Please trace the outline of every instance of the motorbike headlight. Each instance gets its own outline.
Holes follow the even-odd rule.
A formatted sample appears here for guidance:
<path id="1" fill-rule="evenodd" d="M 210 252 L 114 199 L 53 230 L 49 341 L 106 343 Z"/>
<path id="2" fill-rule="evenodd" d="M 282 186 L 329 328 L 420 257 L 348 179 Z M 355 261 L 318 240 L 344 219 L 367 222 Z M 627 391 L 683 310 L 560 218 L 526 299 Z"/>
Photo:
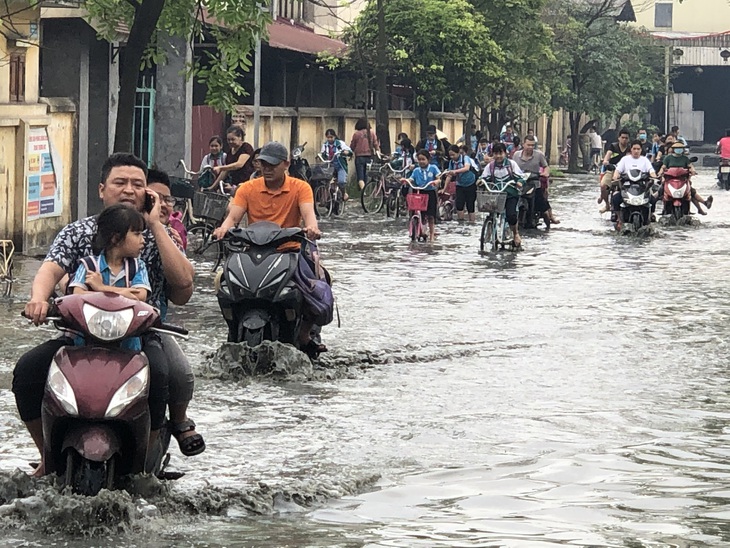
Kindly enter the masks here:
<path id="1" fill-rule="evenodd" d="M 78 410 L 74 392 L 69 382 L 56 363 L 54 361 L 50 367 L 47 382 L 47 384 L 51 391 L 67 413 L 78 416 Z"/>
<path id="2" fill-rule="evenodd" d="M 103 341 L 114 341 L 124 338 L 129 328 L 134 317 L 134 312 L 132 308 L 128 308 L 123 310 L 113 312 L 102 310 L 86 303 L 82 309 L 89 333 L 93 336 Z"/>
<path id="3" fill-rule="evenodd" d="M 146 366 L 129 379 L 116 391 L 109 404 L 105 413 L 105 418 L 114 418 L 126 408 L 130 403 L 138 398 L 144 391 L 148 384 L 149 374 L 149 366 Z"/>

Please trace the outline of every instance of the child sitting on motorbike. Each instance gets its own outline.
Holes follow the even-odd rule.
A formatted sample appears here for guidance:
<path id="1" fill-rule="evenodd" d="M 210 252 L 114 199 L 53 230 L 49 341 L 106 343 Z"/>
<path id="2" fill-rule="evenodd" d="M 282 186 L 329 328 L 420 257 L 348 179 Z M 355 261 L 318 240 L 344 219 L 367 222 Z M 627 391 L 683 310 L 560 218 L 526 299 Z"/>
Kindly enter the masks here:
<path id="1" fill-rule="evenodd" d="M 325 133 L 326 140 L 323 144 L 320 152 L 320 156 L 323 161 L 332 162 L 337 178 L 337 182 L 342 192 L 345 202 L 350 198 L 345 191 L 348 171 L 347 158 L 353 154 L 351 148 L 338 138 L 334 129 L 327 129 Z"/>
<path id="2" fill-rule="evenodd" d="M 422 190 L 428 197 L 428 206 L 425 215 L 429 228 L 429 241 L 433 242 L 435 238 L 435 220 L 437 213 L 437 190 L 440 174 L 438 169 L 435 165 L 431 163 L 431 154 L 425 149 L 419 151 L 416 156 L 418 166 L 414 168 L 409 177 L 401 180 L 405 184 L 410 183 Z"/>
<path id="3" fill-rule="evenodd" d="M 147 270 L 144 262 L 138 259 L 144 245 L 145 220 L 140 212 L 124 204 L 117 204 L 106 209 L 98 216 L 98 227 L 92 245 L 95 255 L 83 258 L 69 286 L 74 294 L 93 292 L 108 292 L 144 302 L 151 289 Z M 124 340 L 121 346 L 134 351 L 141 351 L 141 340 L 137 337 Z M 76 344 L 83 344 L 83 339 L 77 340 Z"/>

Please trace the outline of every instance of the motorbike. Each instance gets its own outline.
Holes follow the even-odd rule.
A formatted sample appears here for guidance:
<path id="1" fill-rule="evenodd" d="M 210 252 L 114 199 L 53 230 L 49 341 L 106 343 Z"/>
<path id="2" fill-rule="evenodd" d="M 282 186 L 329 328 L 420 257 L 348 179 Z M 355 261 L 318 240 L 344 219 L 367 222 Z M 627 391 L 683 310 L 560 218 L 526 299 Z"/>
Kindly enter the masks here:
<path id="1" fill-rule="evenodd" d="M 664 173 L 664 191 L 663 198 L 664 204 L 663 215 L 672 215 L 676 221 L 689 214 L 691 198 L 690 173 L 689 169 L 675 167 L 667 169 Z"/>
<path id="2" fill-rule="evenodd" d="M 163 324 L 157 310 L 148 304 L 111 293 L 100 292 L 64 296 L 56 299 L 48 317 L 55 327 L 84 337 L 85 344 L 81 346 L 65 346 L 58 350 L 50 366 L 44 392 L 41 417 L 44 437 L 43 455 L 47 473 L 57 473 L 64 486 L 69 486 L 78 494 L 94 496 L 103 488 L 112 489 L 123 487 L 123 477 L 131 474 L 150 473 L 162 477 L 169 458 L 167 454 L 171 433 L 167 425 L 163 426 L 156 441 L 148 450 L 150 434 L 150 419 L 147 399 L 150 379 L 149 364 L 145 354 L 121 348 L 120 341 L 155 331 L 187 339 L 187 331 L 179 327 Z"/>
<path id="3" fill-rule="evenodd" d="M 224 242 L 230 253 L 218 282 L 217 297 L 222 314 L 228 325 L 228 342 L 244 342 L 253 347 L 258 345 L 264 340 L 277 341 L 296 345 L 303 315 L 303 295 L 293 280 L 301 253 L 278 250 L 281 245 L 293 242 L 301 244 L 306 241 L 302 228 L 281 228 L 275 223 L 263 221 L 252 224 L 246 228 L 234 228 L 228 231 Z"/>
<path id="4" fill-rule="evenodd" d="M 621 191 L 622 200 L 621 207 L 617 215 L 616 228 L 618 229 L 624 224 L 630 224 L 637 230 L 642 227 L 649 225 L 651 221 L 652 211 L 651 199 L 656 189 L 649 174 L 638 169 L 632 169 L 621 178 Z"/>
<path id="5" fill-rule="evenodd" d="M 730 159 L 726 158 L 721 158 L 718 171 L 718 186 L 725 190 L 730 190 Z"/>
<path id="6" fill-rule="evenodd" d="M 518 207 L 518 222 L 520 227 L 527 229 L 536 229 L 539 225 L 542 215 L 536 210 L 535 203 L 535 191 L 541 184 L 539 174 L 525 173 L 526 183 L 523 185 Z"/>
<path id="7" fill-rule="evenodd" d="M 303 156 L 304 150 L 308 142 L 305 143 L 295 146 L 291 153 L 291 162 L 288 171 L 290 176 L 309 182 L 312 172 L 309 163 Z"/>

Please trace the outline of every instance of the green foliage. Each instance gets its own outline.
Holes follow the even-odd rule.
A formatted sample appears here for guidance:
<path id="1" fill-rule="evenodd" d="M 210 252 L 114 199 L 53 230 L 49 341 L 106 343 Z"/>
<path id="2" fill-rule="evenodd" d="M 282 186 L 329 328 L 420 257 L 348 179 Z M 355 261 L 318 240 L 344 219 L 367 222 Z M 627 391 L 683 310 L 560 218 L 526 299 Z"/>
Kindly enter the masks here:
<path id="1" fill-rule="evenodd" d="M 504 75 L 504 54 L 491 38 L 483 16 L 477 13 L 466 0 L 388 0 L 384 5 L 387 42 L 379 45 L 377 38 L 377 3 L 371 0 L 352 26 L 343 37 L 350 47 L 343 62 L 358 72 L 373 74 L 378 66 L 378 48 L 385 48 L 387 61 L 385 68 L 392 82 L 408 86 L 414 90 L 417 105 L 427 110 L 428 105 L 446 100 L 466 101 L 476 93 L 494 87 Z"/>
<path id="2" fill-rule="evenodd" d="M 266 26 L 271 21 L 269 13 L 260 8 L 268 3 L 253 0 L 167 0 L 157 26 L 157 34 L 162 41 L 164 36 L 182 37 L 191 41 L 197 37 L 217 42 L 217 50 L 215 54 L 205 51 L 203 59 L 199 59 L 188 67 L 188 74 L 207 86 L 208 93 L 205 101 L 219 111 L 232 112 L 239 99 L 247 93 L 238 82 L 238 76 L 241 71 L 248 71 L 252 64 L 250 54 L 255 47 L 257 34 L 265 38 Z M 86 0 L 85 4 L 91 18 L 95 20 L 103 38 L 113 40 L 117 35 L 117 28 L 123 25 L 130 29 L 134 22 L 135 10 L 128 0 Z M 158 40 L 154 39 L 147 48 L 143 66 L 164 62 L 165 55 Z M 204 13 L 207 24 L 203 24 L 199 15 Z"/>

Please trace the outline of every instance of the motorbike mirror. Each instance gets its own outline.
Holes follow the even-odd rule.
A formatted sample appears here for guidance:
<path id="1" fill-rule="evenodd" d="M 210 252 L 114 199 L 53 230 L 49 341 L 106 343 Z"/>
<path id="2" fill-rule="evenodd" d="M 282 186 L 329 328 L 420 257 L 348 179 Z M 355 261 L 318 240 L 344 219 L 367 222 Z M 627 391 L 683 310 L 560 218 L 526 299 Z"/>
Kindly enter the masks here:
<path id="1" fill-rule="evenodd" d="M 696 156 L 691 156 L 689 159 L 690 163 L 696 163 L 698 161 L 698 157 Z"/>

